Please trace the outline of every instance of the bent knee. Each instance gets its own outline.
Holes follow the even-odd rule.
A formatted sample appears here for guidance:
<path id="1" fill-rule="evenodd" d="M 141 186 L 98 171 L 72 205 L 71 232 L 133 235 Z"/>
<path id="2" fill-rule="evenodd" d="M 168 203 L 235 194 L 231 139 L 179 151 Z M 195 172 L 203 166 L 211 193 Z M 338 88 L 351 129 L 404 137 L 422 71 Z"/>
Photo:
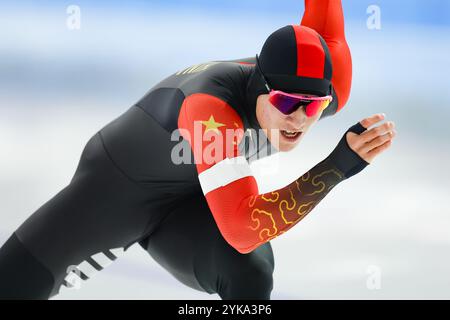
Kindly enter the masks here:
<path id="1" fill-rule="evenodd" d="M 267 261 L 261 259 L 257 260 L 256 259 L 249 262 L 247 266 L 240 270 L 236 270 L 238 274 L 235 274 L 236 279 L 244 282 L 248 281 L 251 282 L 264 283 L 268 285 L 272 285 L 273 279 L 273 273 L 274 269 L 272 265 Z"/>
<path id="2" fill-rule="evenodd" d="M 220 284 L 218 292 L 222 299 L 261 299 L 266 300 L 270 299 L 271 292 L 273 288 L 273 266 L 267 261 L 259 259 L 254 259 L 243 265 L 238 265 L 221 278 Z"/>

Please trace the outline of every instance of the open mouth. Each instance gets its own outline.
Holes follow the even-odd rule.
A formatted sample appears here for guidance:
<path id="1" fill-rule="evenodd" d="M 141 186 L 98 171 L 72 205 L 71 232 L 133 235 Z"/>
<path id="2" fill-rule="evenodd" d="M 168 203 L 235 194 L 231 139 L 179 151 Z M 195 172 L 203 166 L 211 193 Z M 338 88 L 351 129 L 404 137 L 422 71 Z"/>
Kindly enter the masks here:
<path id="1" fill-rule="evenodd" d="M 280 130 L 282 137 L 291 142 L 294 142 L 299 139 L 303 132 L 299 131 L 294 131 Z"/>

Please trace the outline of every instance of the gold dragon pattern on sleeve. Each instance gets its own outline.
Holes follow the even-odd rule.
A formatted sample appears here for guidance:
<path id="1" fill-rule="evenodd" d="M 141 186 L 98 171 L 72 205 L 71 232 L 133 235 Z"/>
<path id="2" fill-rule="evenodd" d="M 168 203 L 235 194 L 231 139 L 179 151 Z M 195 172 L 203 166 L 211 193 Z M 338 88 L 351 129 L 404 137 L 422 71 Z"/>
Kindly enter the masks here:
<path id="1" fill-rule="evenodd" d="M 258 233 L 261 243 L 266 242 L 282 234 L 292 227 L 301 220 L 340 182 L 345 179 L 343 173 L 326 162 L 323 162 L 313 168 L 291 184 L 279 190 L 256 196 L 250 197 L 247 204 L 251 211 L 250 224 L 246 227 Z"/>

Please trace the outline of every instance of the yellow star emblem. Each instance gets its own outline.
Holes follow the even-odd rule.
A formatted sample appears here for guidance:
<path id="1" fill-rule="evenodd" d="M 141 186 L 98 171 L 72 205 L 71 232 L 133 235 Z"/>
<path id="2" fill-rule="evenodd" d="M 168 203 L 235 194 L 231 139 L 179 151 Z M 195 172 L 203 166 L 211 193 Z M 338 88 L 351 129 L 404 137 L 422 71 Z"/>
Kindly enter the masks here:
<path id="1" fill-rule="evenodd" d="M 205 128 L 205 133 L 211 130 L 216 131 L 214 132 L 219 133 L 221 132 L 217 129 L 220 127 L 225 126 L 225 124 L 220 123 L 216 122 L 213 116 L 214 115 L 211 115 L 208 121 L 201 121 L 204 126 L 205 124 L 206 130 Z"/>

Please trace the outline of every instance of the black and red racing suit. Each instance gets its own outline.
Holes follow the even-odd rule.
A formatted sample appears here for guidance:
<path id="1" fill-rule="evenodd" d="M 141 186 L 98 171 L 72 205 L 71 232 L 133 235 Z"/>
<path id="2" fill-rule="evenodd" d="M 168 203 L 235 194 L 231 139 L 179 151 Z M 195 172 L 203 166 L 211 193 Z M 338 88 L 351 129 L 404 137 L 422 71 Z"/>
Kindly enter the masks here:
<path id="1" fill-rule="evenodd" d="M 113 261 L 134 243 L 140 243 L 153 258 L 183 283 L 195 289 L 218 294 L 223 298 L 269 298 L 272 288 L 273 256 L 270 240 L 289 230 L 309 213 L 337 184 L 361 170 L 368 164 L 349 148 L 344 138 L 330 155 L 288 186 L 261 195 L 247 163 L 260 158 L 262 149 L 274 151 L 267 139 L 253 139 L 245 134 L 248 130 L 260 129 L 255 113 L 256 97 L 254 87 L 261 79 L 255 67 L 255 60 L 250 58 L 231 61 L 218 61 L 199 64 L 177 72 L 155 86 L 138 102 L 92 137 L 85 147 L 75 174 L 68 185 L 27 219 L 0 250 L 0 298 L 48 298 L 80 281 L 84 281 Z M 348 99 L 351 83 L 351 58 L 344 34 L 343 16 L 340 0 L 307 0 L 302 24 L 315 29 L 328 44 L 334 69 L 332 82 L 334 101 L 325 111 L 329 116 L 342 109 Z M 227 128 L 240 132 L 231 139 L 222 139 L 222 152 L 215 153 L 212 161 L 202 161 L 203 155 L 220 136 L 225 137 Z M 196 125 L 203 134 L 212 136 L 211 140 L 198 143 L 193 138 Z M 174 153 L 192 150 L 190 155 L 183 154 L 181 163 L 174 160 Z M 360 133 L 365 129 L 356 125 L 351 130 Z"/>

